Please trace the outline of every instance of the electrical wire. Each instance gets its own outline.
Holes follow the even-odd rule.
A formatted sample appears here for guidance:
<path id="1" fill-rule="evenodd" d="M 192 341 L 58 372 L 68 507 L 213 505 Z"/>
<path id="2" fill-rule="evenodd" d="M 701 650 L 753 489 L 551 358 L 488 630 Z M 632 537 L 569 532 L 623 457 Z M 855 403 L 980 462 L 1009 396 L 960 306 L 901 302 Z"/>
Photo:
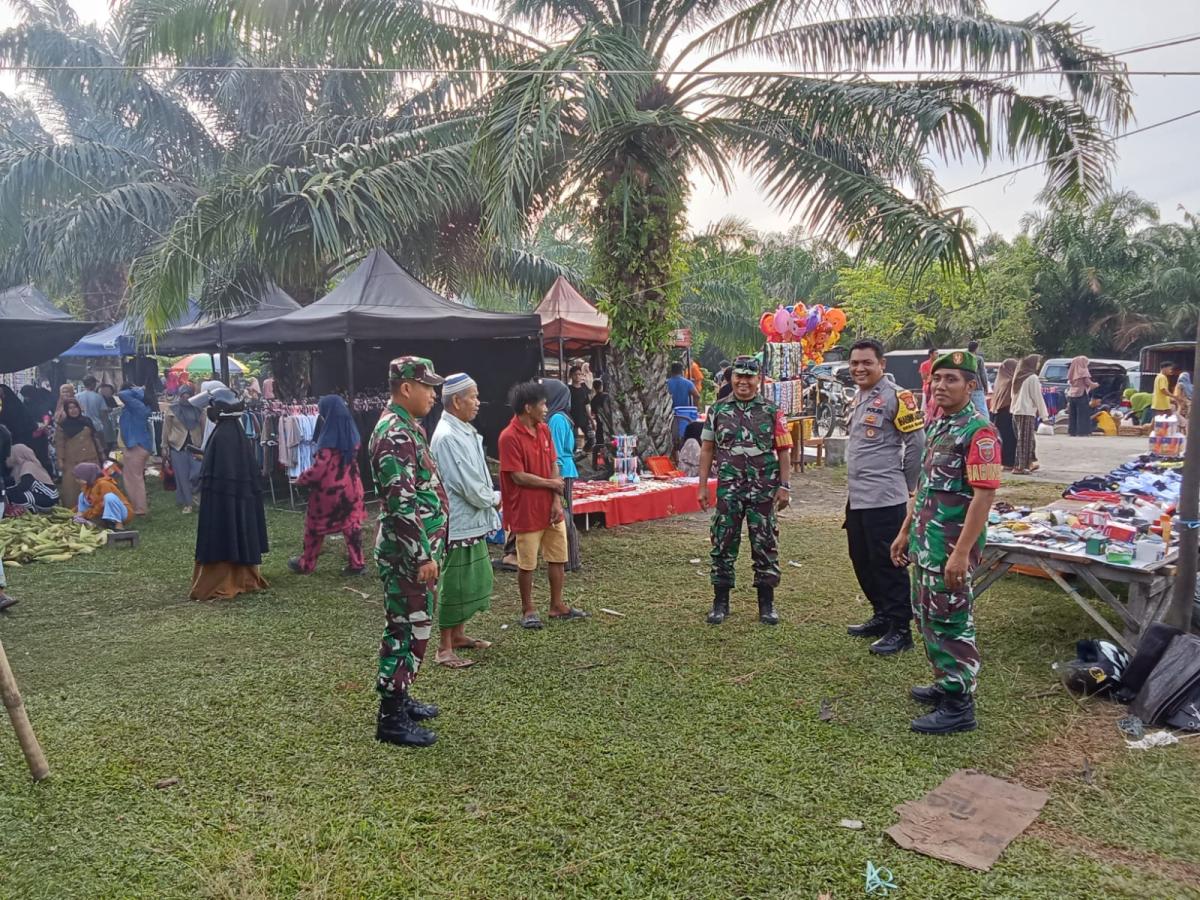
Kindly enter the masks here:
<path id="1" fill-rule="evenodd" d="M 1070 152 L 1049 156 L 1044 160 L 1023 165 L 1002 173 L 984 178 L 952 189 L 941 193 L 944 197 L 986 184 L 1001 180 L 1031 169 L 1038 168 L 1058 159 L 1065 159 L 1072 155 Z M 1103 142 L 1111 144 L 1124 139 L 1182 121 L 1200 115 L 1200 108 L 1104 139 Z"/>

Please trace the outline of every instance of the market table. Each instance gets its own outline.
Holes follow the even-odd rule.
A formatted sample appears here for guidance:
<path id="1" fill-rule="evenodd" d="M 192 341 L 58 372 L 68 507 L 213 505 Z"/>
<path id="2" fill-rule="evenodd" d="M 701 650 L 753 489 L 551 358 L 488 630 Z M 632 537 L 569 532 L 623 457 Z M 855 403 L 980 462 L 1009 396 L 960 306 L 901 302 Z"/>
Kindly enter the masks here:
<path id="1" fill-rule="evenodd" d="M 698 480 L 693 477 L 665 481 L 649 480 L 636 484 L 618 486 L 607 483 L 576 482 L 573 489 L 572 513 L 585 516 L 585 529 L 590 528 L 590 516 L 603 513 L 606 526 L 611 527 L 699 511 Z"/>
<path id="2" fill-rule="evenodd" d="M 1103 557 L 1061 552 L 1048 548 L 1012 543 L 989 542 L 985 547 L 982 563 L 975 573 L 975 595 L 979 596 L 1016 565 L 1042 571 L 1051 579 L 1110 635 L 1131 653 L 1135 651 L 1141 636 L 1149 626 L 1161 620 L 1170 602 L 1177 551 L 1173 550 L 1161 561 L 1126 565 L 1108 563 Z M 1077 576 L 1120 617 L 1126 627 L 1122 634 L 1073 586 L 1065 578 L 1066 574 Z M 1104 583 L 1127 585 L 1127 598 L 1123 603 Z"/>

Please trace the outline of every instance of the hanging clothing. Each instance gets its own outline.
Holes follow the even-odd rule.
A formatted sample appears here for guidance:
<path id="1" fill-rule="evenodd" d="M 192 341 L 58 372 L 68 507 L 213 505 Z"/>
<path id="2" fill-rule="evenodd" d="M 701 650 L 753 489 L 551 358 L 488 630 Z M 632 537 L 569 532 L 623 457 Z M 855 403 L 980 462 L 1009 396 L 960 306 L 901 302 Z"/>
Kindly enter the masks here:
<path id="1" fill-rule="evenodd" d="M 205 452 L 200 480 L 203 497 L 197 527 L 192 599 L 201 600 L 232 597 L 245 590 L 259 590 L 267 586 L 257 570 L 269 546 L 261 486 L 253 450 L 240 425 L 243 406 L 213 401 L 208 417 L 218 420 Z"/>

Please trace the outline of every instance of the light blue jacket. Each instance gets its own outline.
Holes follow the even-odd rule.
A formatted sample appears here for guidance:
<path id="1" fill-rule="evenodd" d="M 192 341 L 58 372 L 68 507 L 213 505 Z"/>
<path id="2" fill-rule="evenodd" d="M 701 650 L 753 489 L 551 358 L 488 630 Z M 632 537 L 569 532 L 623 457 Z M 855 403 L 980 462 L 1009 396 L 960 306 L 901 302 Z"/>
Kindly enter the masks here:
<path id="1" fill-rule="evenodd" d="M 124 406 L 119 421 L 122 440 L 127 448 L 142 447 L 152 454 L 155 450 L 149 422 L 151 409 L 144 401 L 144 388 L 133 388 L 118 392 L 118 397 Z"/>
<path id="2" fill-rule="evenodd" d="M 500 495 L 494 488 L 483 446 L 483 438 L 474 427 L 445 411 L 441 417 L 432 437 L 430 445 L 449 500 L 449 540 L 453 541 L 483 536 L 499 529 L 502 524 L 496 508 Z"/>

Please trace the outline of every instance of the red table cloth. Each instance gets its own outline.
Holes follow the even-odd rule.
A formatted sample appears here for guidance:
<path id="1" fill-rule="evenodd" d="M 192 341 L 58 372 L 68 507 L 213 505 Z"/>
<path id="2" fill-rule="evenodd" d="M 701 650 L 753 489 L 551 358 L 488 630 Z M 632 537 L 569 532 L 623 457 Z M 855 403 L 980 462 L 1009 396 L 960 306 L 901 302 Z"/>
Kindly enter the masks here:
<path id="1" fill-rule="evenodd" d="M 600 486 L 605 493 L 593 493 L 586 482 L 574 484 L 572 508 L 575 515 L 604 513 L 606 526 L 610 527 L 663 518 L 700 510 L 697 482 L 688 483 L 652 481 L 616 489 L 609 485 Z"/>

